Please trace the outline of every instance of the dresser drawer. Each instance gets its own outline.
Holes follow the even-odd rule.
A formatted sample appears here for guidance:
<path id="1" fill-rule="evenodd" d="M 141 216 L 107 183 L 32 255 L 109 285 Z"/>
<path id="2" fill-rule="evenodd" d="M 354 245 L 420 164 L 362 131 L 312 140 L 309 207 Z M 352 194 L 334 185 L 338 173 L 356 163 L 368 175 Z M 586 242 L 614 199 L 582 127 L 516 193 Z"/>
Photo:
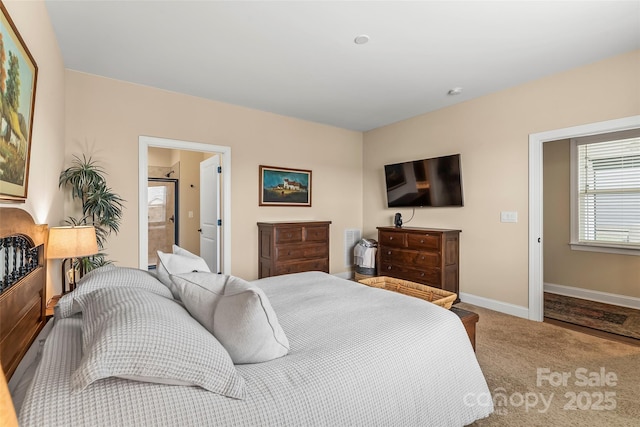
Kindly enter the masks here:
<path id="1" fill-rule="evenodd" d="M 395 233 L 397 232 L 393 232 L 379 231 L 379 246 L 404 247 L 406 247 L 406 234 L 401 232 Z"/>
<path id="2" fill-rule="evenodd" d="M 305 227 L 306 232 L 305 241 L 310 242 L 326 242 L 328 239 L 328 231 L 329 231 L 327 227 Z"/>
<path id="3" fill-rule="evenodd" d="M 436 234 L 423 233 L 419 234 L 408 234 L 407 236 L 408 246 L 412 248 L 419 249 L 439 251 L 441 243 L 441 234 Z"/>
<path id="4" fill-rule="evenodd" d="M 410 280 L 415 281 L 435 287 L 442 288 L 441 269 L 428 268 L 423 270 L 408 270 L 407 273 Z"/>
<path id="5" fill-rule="evenodd" d="M 277 228 L 275 231 L 275 244 L 287 243 L 291 243 L 302 242 L 302 227 L 291 227 L 289 228 Z"/>
<path id="6" fill-rule="evenodd" d="M 380 259 L 391 264 L 400 264 L 408 266 L 423 267 L 440 267 L 440 254 L 436 252 L 419 251 L 411 250 L 399 249 L 392 247 L 382 247 L 380 250 Z"/>
<path id="7" fill-rule="evenodd" d="M 327 272 L 329 271 L 327 259 L 319 259 L 317 260 L 301 261 L 289 263 L 280 263 L 276 264 L 275 275 L 279 275 L 295 273 L 309 271 L 322 271 Z"/>
<path id="8" fill-rule="evenodd" d="M 441 270 L 437 268 L 413 269 L 406 266 L 388 263 L 383 261 L 380 266 L 380 275 L 386 275 L 403 279 L 417 282 L 440 288 L 442 287 L 441 282 Z"/>
<path id="9" fill-rule="evenodd" d="M 310 258 L 322 258 L 328 256 L 328 248 L 326 244 L 321 243 L 319 244 L 297 245 L 285 245 L 276 247 L 276 261 L 290 260 Z"/>

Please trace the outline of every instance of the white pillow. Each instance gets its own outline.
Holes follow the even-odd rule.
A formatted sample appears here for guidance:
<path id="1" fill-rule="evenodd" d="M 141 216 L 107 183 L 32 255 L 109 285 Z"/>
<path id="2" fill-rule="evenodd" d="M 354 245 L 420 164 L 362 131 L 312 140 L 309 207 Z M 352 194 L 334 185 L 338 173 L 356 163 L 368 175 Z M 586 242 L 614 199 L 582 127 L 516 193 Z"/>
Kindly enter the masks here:
<path id="1" fill-rule="evenodd" d="M 235 364 L 260 363 L 286 355 L 290 348 L 288 340 L 267 297 L 261 289 L 239 278 L 211 273 L 188 273 L 171 276 L 182 301 L 189 313 L 214 335 L 226 349 Z"/>
<path id="2" fill-rule="evenodd" d="M 174 253 L 170 254 L 157 251 L 158 256 L 157 275 L 158 279 L 169 288 L 174 298 L 180 300 L 180 297 L 169 275 L 198 271 L 203 272 L 211 272 L 204 259 L 184 249 L 174 245 L 173 248 Z"/>
<path id="3" fill-rule="evenodd" d="M 77 392 L 104 378 L 115 377 L 138 381 L 174 385 L 198 386 L 215 393 L 238 399 L 245 398 L 245 384 L 223 346 L 176 302 L 141 289 L 129 288 L 105 288 L 78 297 L 78 303 L 82 306 L 83 314 L 82 333 L 83 357 L 71 378 L 72 391 Z"/>
<path id="4" fill-rule="evenodd" d="M 77 313 L 81 312 L 81 308 L 75 300 L 79 296 L 89 293 L 101 288 L 110 287 L 128 287 L 144 289 L 150 292 L 172 299 L 172 294 L 155 276 L 147 271 L 135 268 L 121 267 L 117 267 L 113 265 L 107 265 L 91 271 L 84 276 L 73 291 L 62 296 L 54 308 L 54 314 L 57 319 L 62 318 L 69 317 Z"/>
<path id="5" fill-rule="evenodd" d="M 201 259 L 202 258 L 198 256 L 179 246 L 174 244 L 173 246 L 172 244 L 172 250 L 173 254 L 189 257 L 193 258 L 197 258 Z"/>

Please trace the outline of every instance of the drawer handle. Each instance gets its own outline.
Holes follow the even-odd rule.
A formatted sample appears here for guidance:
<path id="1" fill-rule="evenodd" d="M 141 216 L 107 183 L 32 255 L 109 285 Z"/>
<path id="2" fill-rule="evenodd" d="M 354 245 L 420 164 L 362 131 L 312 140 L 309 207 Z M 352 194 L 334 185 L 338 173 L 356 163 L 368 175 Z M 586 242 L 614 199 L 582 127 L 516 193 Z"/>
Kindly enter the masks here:
<path id="1" fill-rule="evenodd" d="M 287 237 L 291 238 L 289 237 L 292 237 L 292 235 L 293 234 L 289 233 L 288 232 Z"/>
<path id="2" fill-rule="evenodd" d="M 421 260 L 425 260 L 425 257 L 423 256 L 421 256 Z"/>
<path id="3" fill-rule="evenodd" d="M 424 275 L 424 272 L 421 272 L 421 277 L 424 277 L 425 273 Z"/>
<path id="4" fill-rule="evenodd" d="M 390 238 L 389 236 L 389 240 L 393 240 L 393 239 L 392 235 Z"/>
<path id="5" fill-rule="evenodd" d="M 390 270 L 392 269 L 392 266 L 388 266 L 387 269 Z"/>
<path id="6" fill-rule="evenodd" d="M 392 253 L 392 251 L 388 251 L 388 255 L 391 255 Z"/>
<path id="7" fill-rule="evenodd" d="M 420 242 L 421 244 L 424 243 L 424 239 L 421 239 Z"/>

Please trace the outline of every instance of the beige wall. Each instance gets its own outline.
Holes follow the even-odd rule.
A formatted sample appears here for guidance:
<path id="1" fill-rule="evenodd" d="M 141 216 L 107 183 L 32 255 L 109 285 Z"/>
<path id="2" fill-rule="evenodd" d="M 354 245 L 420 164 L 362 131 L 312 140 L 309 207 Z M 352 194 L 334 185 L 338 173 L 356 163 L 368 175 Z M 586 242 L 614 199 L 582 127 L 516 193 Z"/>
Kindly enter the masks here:
<path id="1" fill-rule="evenodd" d="M 257 279 L 257 222 L 275 220 L 331 220 L 331 272 L 336 273 L 348 270 L 344 265 L 344 229 L 362 227 L 362 133 L 350 131 L 244 108 L 67 70 L 66 77 L 66 160 L 74 153 L 89 152 L 104 165 L 109 174 L 109 185 L 127 201 L 121 233 L 108 241 L 107 252 L 119 265 L 138 266 L 138 137 L 143 135 L 231 147 L 232 159 L 232 231 L 232 273 L 247 279 Z M 258 207 L 258 168 L 260 164 L 313 170 L 313 206 L 309 208 L 297 207 Z"/>
<path id="2" fill-rule="evenodd" d="M 198 231 L 200 227 L 200 163 L 204 160 L 203 153 L 191 151 L 180 150 L 180 170 L 179 193 L 179 213 L 180 217 L 179 226 L 179 245 L 182 247 L 195 254 L 200 254 L 200 235 Z M 189 218 L 188 212 L 193 212 L 193 217 Z"/>
<path id="3" fill-rule="evenodd" d="M 37 65 L 38 70 L 32 139 L 27 201 L 19 204 L 0 204 L 2 206 L 18 207 L 29 212 L 37 223 L 46 223 L 58 226 L 63 219 L 63 197 L 57 186 L 58 176 L 63 167 L 65 139 L 64 120 L 64 64 L 44 1 L 4 1 L 5 6 Z M 60 292 L 60 265 L 58 261 L 49 261 L 48 266 L 47 297 Z"/>
<path id="4" fill-rule="evenodd" d="M 528 134 L 640 114 L 640 51 L 635 51 L 459 104 L 365 133 L 364 138 L 364 229 L 366 235 L 375 236 L 375 226 L 391 225 L 394 211 L 401 211 L 406 220 L 412 214 L 410 209 L 387 209 L 382 165 L 396 162 L 461 152 L 465 206 L 461 208 L 418 208 L 410 225 L 461 229 L 460 292 L 522 306 L 528 306 Z M 500 211 L 518 211 L 518 223 L 500 223 Z"/>
<path id="5" fill-rule="evenodd" d="M 172 155 L 174 150 L 160 148 L 154 147 L 148 147 L 148 165 L 150 168 L 154 166 L 169 167 L 172 165 Z"/>
<path id="6" fill-rule="evenodd" d="M 567 286 L 640 298 L 640 256 L 625 255 L 571 250 L 569 245 L 570 239 L 570 140 L 546 142 L 543 146 L 544 158 L 543 180 L 544 184 L 544 234 L 545 238 L 544 253 L 544 283 Z"/>

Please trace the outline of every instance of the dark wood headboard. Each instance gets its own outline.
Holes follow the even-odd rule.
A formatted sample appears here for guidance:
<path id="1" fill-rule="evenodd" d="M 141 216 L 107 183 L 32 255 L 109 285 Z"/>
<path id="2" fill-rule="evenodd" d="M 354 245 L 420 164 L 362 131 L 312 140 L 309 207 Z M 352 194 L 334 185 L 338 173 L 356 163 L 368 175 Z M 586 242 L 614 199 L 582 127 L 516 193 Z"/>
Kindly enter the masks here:
<path id="1" fill-rule="evenodd" d="M 17 208 L 0 208 L 0 361 L 7 379 L 11 378 L 19 363 L 45 324 L 46 273 L 45 248 L 48 235 L 48 225 L 37 225 L 28 212 Z"/>

